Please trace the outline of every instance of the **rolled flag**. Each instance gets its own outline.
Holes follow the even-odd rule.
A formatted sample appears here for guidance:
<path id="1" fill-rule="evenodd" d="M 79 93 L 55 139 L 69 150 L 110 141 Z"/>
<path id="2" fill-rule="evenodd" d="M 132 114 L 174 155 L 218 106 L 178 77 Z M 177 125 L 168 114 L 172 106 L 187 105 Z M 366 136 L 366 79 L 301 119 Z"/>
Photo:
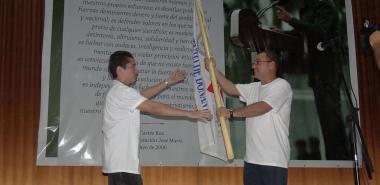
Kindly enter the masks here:
<path id="1" fill-rule="evenodd" d="M 218 158 L 222 160 L 227 161 L 227 157 L 220 125 L 215 114 L 216 106 L 214 99 L 214 94 L 209 74 L 206 70 L 204 64 L 204 56 L 202 55 L 201 48 L 199 42 L 201 39 L 198 26 L 196 19 L 196 15 L 194 15 L 194 24 L 193 22 L 194 34 L 192 44 L 192 49 L 194 85 L 194 89 L 196 105 L 199 110 L 208 110 L 214 114 L 213 118 L 209 123 L 198 122 L 198 132 L 200 148 L 201 152 L 208 155 Z"/>

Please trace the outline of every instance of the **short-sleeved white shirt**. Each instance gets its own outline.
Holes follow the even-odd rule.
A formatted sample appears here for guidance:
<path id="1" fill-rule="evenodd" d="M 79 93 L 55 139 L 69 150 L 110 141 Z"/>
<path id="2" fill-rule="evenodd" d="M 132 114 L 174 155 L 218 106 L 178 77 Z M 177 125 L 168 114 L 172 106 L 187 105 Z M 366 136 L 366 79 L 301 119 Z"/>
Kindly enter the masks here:
<path id="1" fill-rule="evenodd" d="M 275 80 L 267 84 L 261 86 L 261 82 L 256 82 L 248 84 L 237 84 L 236 87 L 241 95 L 240 100 L 247 103 L 249 105 L 257 102 L 264 101 L 273 108 L 270 111 L 262 115 L 253 117 L 246 118 L 246 146 L 245 161 L 249 163 L 263 165 L 287 168 L 290 155 L 290 148 L 288 136 L 289 134 L 289 128 L 292 94 L 292 90 L 288 82 L 280 78 L 276 78 Z"/>
<path id="2" fill-rule="evenodd" d="M 140 174 L 139 147 L 140 123 L 140 112 L 136 107 L 146 100 L 138 91 L 116 80 L 114 80 L 110 89 L 107 94 L 103 111 L 103 123 L 102 127 L 103 141 L 103 166 L 102 170 L 104 173 L 125 172 L 129 173 Z"/>

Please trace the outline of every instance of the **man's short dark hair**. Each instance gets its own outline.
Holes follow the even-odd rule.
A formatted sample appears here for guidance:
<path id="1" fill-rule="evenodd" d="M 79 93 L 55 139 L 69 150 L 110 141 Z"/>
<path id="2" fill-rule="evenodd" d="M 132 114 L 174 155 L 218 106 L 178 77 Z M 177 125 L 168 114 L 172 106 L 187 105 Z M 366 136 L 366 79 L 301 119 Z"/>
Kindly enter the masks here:
<path id="1" fill-rule="evenodd" d="M 256 54 L 263 53 L 265 53 L 268 58 L 276 63 L 276 67 L 278 66 L 279 60 L 278 54 L 274 51 L 270 50 L 263 50 L 265 51 L 261 51 Z"/>
<path id="2" fill-rule="evenodd" d="M 116 70 L 118 66 L 125 68 L 129 61 L 128 58 L 133 58 L 133 56 L 130 52 L 126 51 L 115 51 L 117 52 L 112 53 L 109 59 L 109 63 L 108 68 L 109 74 L 111 75 L 112 79 L 115 79 L 117 76 Z"/>

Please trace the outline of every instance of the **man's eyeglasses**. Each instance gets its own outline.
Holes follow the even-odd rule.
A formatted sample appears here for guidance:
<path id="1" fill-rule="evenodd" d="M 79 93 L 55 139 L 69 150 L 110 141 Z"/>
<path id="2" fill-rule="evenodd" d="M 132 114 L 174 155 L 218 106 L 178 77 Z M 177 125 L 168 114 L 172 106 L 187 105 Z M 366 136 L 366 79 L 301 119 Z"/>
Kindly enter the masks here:
<path id="1" fill-rule="evenodd" d="M 257 60 L 253 62 L 252 65 L 261 63 L 266 62 L 272 62 L 272 60 L 265 60 L 259 61 L 261 60 Z"/>

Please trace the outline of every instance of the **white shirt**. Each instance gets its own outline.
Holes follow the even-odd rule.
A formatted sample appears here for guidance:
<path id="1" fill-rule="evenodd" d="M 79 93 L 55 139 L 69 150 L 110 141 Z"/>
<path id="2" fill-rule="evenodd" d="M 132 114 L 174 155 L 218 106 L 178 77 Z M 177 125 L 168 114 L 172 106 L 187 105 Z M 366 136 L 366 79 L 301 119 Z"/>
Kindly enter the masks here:
<path id="1" fill-rule="evenodd" d="M 139 147 L 140 123 L 140 111 L 136 107 L 146 100 L 139 92 L 132 88 L 127 86 L 116 80 L 114 80 L 111 87 L 106 96 L 103 114 L 103 124 L 102 129 L 104 145 L 103 146 L 103 166 L 102 170 L 104 173 L 125 172 L 129 173 L 140 174 Z"/>
<path id="2" fill-rule="evenodd" d="M 263 101 L 272 107 L 270 111 L 262 115 L 253 117 L 246 118 L 246 146 L 245 161 L 249 163 L 287 168 L 290 156 L 290 148 L 288 136 L 289 134 L 290 110 L 291 110 L 292 92 L 291 88 L 288 82 L 280 78 L 278 78 L 273 81 L 265 85 L 261 85 L 261 82 L 256 82 L 248 84 L 237 84 L 236 87 L 241 94 L 240 99 L 248 105 L 258 102 Z"/>

